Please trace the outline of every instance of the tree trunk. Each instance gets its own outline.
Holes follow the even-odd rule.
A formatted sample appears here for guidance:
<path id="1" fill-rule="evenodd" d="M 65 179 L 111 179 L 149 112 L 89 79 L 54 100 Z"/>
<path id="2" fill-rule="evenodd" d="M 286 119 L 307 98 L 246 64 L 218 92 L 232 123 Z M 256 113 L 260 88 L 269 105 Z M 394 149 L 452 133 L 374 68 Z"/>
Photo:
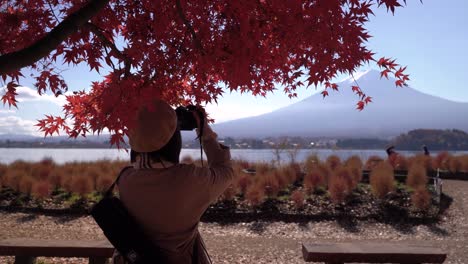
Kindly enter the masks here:
<path id="1" fill-rule="evenodd" d="M 49 54 L 62 42 L 75 32 L 107 5 L 110 0 L 90 0 L 90 2 L 77 11 L 71 14 L 60 23 L 42 38 L 31 45 L 20 50 L 2 55 L 0 58 L 0 75 L 15 71 L 32 64 Z"/>

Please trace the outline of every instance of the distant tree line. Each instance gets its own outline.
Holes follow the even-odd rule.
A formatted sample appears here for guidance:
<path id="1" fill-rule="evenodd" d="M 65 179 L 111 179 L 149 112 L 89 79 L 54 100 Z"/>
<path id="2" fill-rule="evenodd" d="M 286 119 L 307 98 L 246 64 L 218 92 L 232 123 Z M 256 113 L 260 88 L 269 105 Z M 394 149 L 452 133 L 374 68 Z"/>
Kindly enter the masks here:
<path id="1" fill-rule="evenodd" d="M 399 149 L 406 150 L 412 150 L 421 149 L 422 146 L 425 145 L 431 150 L 468 150 L 468 133 L 463 131 L 454 129 L 450 130 L 421 129 L 420 129 L 409 131 L 409 132 L 398 136 L 390 143 Z"/>
<path id="2" fill-rule="evenodd" d="M 431 150 L 468 150 L 468 133 L 457 129 L 448 130 L 424 129 L 416 129 L 400 135 L 395 138 L 390 140 L 374 138 L 348 139 L 315 138 L 307 137 L 271 137 L 259 139 L 260 138 L 235 138 L 231 137 L 219 138 L 220 142 L 229 147 L 235 149 L 328 149 L 332 148 L 345 149 L 384 149 L 389 146 L 392 145 L 401 150 L 420 150 L 424 144 Z M 111 148 L 110 143 L 106 141 L 78 140 L 73 140 L 69 139 L 56 142 L 38 141 L 16 141 L 8 140 L 0 141 L 0 148 Z M 199 144 L 198 140 L 190 139 L 184 139 L 183 144 L 183 148 L 190 148 L 194 149 L 199 148 Z"/>

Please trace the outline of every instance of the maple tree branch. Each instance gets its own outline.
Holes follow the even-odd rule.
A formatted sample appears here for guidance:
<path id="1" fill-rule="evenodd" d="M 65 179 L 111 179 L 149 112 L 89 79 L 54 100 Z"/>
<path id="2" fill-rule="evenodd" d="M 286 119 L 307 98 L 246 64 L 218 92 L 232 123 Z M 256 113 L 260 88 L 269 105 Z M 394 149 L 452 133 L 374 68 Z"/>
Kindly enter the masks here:
<path id="1" fill-rule="evenodd" d="M 71 35 L 74 33 L 108 4 L 110 0 L 90 0 L 88 3 L 78 10 L 67 17 L 43 37 L 31 45 L 18 51 L 4 54 L 0 56 L 0 74 L 5 74 L 22 68 L 32 64 L 42 58 L 47 56 L 51 52 L 61 43 Z"/>
<path id="2" fill-rule="evenodd" d="M 59 20 L 56 14 L 55 15 L 55 11 L 54 11 L 51 3 L 50 0 L 48 0 L 46 1 L 48 5 L 51 12 L 55 18 L 55 19 L 57 22 L 58 24 Z"/>
<path id="3" fill-rule="evenodd" d="M 194 43 L 199 50 L 200 50 L 202 54 L 205 54 L 202 44 L 200 40 L 197 36 L 195 31 L 190 22 L 186 17 L 182 8 L 182 6 L 180 0 L 176 0 L 176 4 L 177 10 L 179 16 L 182 20 L 184 24 L 187 28 L 190 33 L 191 33 Z"/>
<path id="4" fill-rule="evenodd" d="M 131 66 L 130 59 L 117 48 L 114 43 L 107 38 L 103 33 L 101 28 L 92 23 L 89 22 L 84 25 L 88 29 L 102 41 L 104 45 L 108 47 L 114 52 L 116 57 L 121 60 L 123 61 L 125 68 L 125 73 L 127 77 L 130 73 L 130 68 Z"/>

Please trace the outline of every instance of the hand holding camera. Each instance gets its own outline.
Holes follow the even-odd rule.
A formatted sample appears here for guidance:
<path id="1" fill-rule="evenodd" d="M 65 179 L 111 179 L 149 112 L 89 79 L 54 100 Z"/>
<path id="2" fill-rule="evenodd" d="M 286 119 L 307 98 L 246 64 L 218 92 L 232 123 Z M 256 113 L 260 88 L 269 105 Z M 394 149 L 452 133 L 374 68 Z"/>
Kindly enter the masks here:
<path id="1" fill-rule="evenodd" d="M 175 110 L 177 115 L 179 129 L 181 130 L 189 131 L 197 128 L 197 135 L 203 137 L 204 139 L 218 136 L 211 129 L 208 124 L 207 119 L 207 115 L 204 108 L 200 106 L 189 105 L 185 107 L 181 106 Z"/>

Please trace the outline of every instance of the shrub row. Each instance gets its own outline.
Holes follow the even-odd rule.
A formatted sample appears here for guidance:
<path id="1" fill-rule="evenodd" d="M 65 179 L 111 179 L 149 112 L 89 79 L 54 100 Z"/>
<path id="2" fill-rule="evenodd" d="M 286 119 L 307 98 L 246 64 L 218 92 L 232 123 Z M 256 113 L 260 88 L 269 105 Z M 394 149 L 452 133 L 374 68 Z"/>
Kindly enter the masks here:
<path id="1" fill-rule="evenodd" d="M 362 179 L 362 173 L 364 169 L 371 170 L 370 179 L 371 191 L 379 200 L 395 190 L 394 169 L 408 169 L 408 175 L 406 184 L 412 193 L 411 200 L 416 207 L 423 209 L 429 205 L 431 197 L 427 189 L 427 171 L 436 168 L 446 169 L 452 171 L 468 171 L 468 155 L 454 156 L 444 151 L 434 157 L 419 155 L 411 157 L 396 155 L 384 160 L 375 156 L 369 158 L 365 163 L 357 156 L 353 156 L 343 161 L 337 155 L 332 155 L 322 162 L 317 155 L 311 155 L 302 163 L 293 163 L 278 167 L 268 163 L 253 163 L 242 160 L 233 160 L 233 166 L 236 178 L 233 183 L 223 194 L 221 199 L 230 200 L 238 197 L 253 206 L 261 204 L 266 198 L 275 198 L 280 194 L 287 197 L 297 208 L 302 207 L 307 199 L 311 194 L 319 192 L 329 195 L 331 201 L 338 204 L 343 203 L 346 199 L 356 188 Z M 71 193 L 75 193 L 83 196 L 93 191 L 102 192 L 111 184 L 122 167 L 127 166 L 128 162 L 120 161 L 101 160 L 94 162 L 76 162 L 60 165 L 56 164 L 49 158 L 36 163 L 17 161 L 7 165 L 0 164 L 0 186 L 6 186 L 20 192 L 40 198 L 48 197 L 53 190 L 59 188 Z M 195 161 L 188 157 L 183 157 L 182 162 L 200 164 L 199 160 Z M 256 174 L 248 174 L 243 170 L 255 168 Z"/>

